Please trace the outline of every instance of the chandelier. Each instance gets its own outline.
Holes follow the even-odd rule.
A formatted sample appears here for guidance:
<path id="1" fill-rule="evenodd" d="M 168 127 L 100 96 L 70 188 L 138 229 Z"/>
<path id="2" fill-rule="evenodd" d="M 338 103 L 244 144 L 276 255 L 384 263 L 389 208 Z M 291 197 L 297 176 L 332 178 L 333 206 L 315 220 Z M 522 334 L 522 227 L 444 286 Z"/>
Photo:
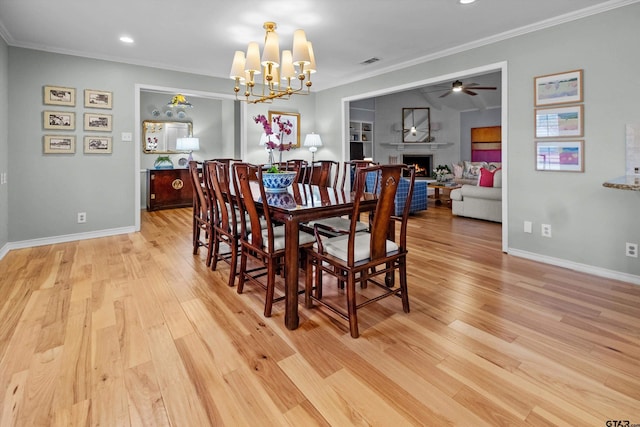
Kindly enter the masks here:
<path id="1" fill-rule="evenodd" d="M 234 91 L 238 100 L 242 83 L 245 87 L 242 99 L 249 103 L 270 103 L 275 99 L 288 99 L 293 95 L 309 95 L 312 84 L 310 75 L 316 72 L 316 66 L 311 42 L 307 41 L 304 31 L 299 29 L 294 32 L 293 45 L 293 50 L 283 50 L 280 56 L 279 39 L 276 31 L 277 25 L 273 22 L 265 22 L 263 27 L 266 31 L 264 48 L 261 58 L 258 42 L 249 42 L 246 54 L 241 51 L 236 51 L 233 60 L 230 77 L 235 80 Z M 261 80 L 262 90 L 255 89 L 258 74 L 262 76 Z M 300 84 L 295 84 L 297 79 Z"/>

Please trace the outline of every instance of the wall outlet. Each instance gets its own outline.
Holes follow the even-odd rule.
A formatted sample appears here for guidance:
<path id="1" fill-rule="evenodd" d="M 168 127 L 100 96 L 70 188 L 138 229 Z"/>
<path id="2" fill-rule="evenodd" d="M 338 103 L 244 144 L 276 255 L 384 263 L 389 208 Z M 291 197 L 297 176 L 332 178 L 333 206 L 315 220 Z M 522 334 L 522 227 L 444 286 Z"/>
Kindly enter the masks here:
<path id="1" fill-rule="evenodd" d="M 532 233 L 532 222 L 530 221 L 524 221 L 524 232 L 527 233 Z"/>
<path id="2" fill-rule="evenodd" d="M 627 242 L 626 245 L 625 252 L 626 256 L 631 257 L 638 258 L 638 244 L 634 243 L 631 243 Z"/>
<path id="3" fill-rule="evenodd" d="M 551 226 L 550 224 L 542 224 L 541 227 L 541 235 L 544 237 L 552 238 Z"/>
<path id="4" fill-rule="evenodd" d="M 86 223 L 86 212 L 80 212 L 78 213 L 77 214 L 77 223 Z"/>

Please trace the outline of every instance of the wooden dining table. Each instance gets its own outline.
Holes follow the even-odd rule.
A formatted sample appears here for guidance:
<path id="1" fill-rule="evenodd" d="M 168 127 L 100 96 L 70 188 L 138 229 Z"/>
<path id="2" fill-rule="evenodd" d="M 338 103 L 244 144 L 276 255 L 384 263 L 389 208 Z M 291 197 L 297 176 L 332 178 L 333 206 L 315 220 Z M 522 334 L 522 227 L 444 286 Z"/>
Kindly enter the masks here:
<path id="1" fill-rule="evenodd" d="M 320 219 L 351 214 L 354 205 L 353 200 L 354 193 L 342 189 L 306 184 L 294 184 L 287 188 L 287 192 L 277 193 L 267 193 L 267 200 L 272 220 L 283 223 L 285 227 L 285 324 L 288 329 L 292 330 L 297 328 L 299 324 L 298 305 L 299 257 L 299 242 L 300 224 Z M 365 209 L 375 209 L 377 198 L 375 194 L 365 192 L 361 206 Z M 251 182 L 252 194 L 255 201 L 261 203 L 261 196 L 258 182 Z"/>

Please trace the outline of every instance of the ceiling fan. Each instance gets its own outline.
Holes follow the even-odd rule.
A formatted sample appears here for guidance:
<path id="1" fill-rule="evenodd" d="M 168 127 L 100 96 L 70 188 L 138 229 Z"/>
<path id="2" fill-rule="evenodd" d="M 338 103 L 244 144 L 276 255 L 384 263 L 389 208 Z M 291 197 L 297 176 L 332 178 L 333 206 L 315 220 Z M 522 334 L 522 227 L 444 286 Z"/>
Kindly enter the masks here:
<path id="1" fill-rule="evenodd" d="M 454 92 L 462 92 L 467 94 L 473 96 L 477 95 L 476 90 L 496 90 L 496 87 L 479 86 L 479 83 L 472 83 L 464 84 L 459 80 L 457 80 L 452 83 L 452 87 L 445 93 L 439 97 L 442 98 L 447 96 Z"/>

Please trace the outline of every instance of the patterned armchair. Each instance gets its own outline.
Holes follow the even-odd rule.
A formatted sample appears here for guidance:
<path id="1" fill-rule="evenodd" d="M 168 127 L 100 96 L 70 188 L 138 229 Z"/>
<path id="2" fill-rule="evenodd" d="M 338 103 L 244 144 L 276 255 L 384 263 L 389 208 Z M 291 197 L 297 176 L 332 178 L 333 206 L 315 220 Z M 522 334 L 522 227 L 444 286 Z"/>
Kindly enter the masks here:
<path id="1" fill-rule="evenodd" d="M 428 182 L 423 180 L 416 180 L 414 186 L 414 192 L 411 203 L 410 212 L 412 214 L 419 211 L 427 209 Z M 394 213 L 396 216 L 401 215 L 405 205 L 405 201 L 408 195 L 409 181 L 403 178 L 401 178 L 395 198 L 395 211 Z M 366 184 L 367 191 L 372 192 L 376 187 L 376 173 L 367 173 Z"/>

